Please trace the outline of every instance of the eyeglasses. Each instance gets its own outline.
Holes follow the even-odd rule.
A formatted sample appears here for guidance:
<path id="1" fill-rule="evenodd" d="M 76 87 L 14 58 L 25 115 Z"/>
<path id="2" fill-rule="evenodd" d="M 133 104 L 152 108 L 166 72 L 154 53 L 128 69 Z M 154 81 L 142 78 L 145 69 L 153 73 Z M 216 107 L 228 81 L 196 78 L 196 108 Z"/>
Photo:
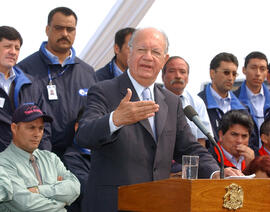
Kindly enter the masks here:
<path id="1" fill-rule="evenodd" d="M 67 32 L 70 33 L 75 31 L 76 29 L 76 27 L 72 27 L 57 25 L 55 25 L 53 26 L 55 30 L 59 32 L 65 30 L 65 28 Z"/>
<path id="2" fill-rule="evenodd" d="M 222 73 L 226 76 L 229 76 L 231 73 L 233 77 L 237 77 L 239 75 L 236 71 L 232 71 L 226 70 L 220 69 L 222 70 L 215 70 L 217 73 L 217 71 L 224 72 Z"/>
<path id="3" fill-rule="evenodd" d="M 160 57 L 164 56 L 164 52 L 160 49 L 148 49 L 144 47 L 140 47 L 136 46 L 135 48 L 136 52 L 140 54 L 145 55 L 146 55 L 149 51 L 151 55 L 157 58 L 162 58 Z"/>

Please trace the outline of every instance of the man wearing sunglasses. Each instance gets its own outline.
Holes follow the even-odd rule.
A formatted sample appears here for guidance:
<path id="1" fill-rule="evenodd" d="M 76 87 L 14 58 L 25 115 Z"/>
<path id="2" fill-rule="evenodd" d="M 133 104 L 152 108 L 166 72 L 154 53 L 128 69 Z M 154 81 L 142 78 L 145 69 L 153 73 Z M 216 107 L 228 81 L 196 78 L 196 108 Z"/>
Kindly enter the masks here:
<path id="1" fill-rule="evenodd" d="M 231 91 L 235 80 L 238 74 L 237 72 L 238 64 L 238 60 L 234 55 L 230 53 L 222 52 L 215 56 L 212 60 L 210 64 L 210 76 L 212 83 L 209 83 L 205 88 L 205 89 L 198 94 L 203 100 L 205 103 L 212 127 L 215 139 L 218 140 L 218 131 L 221 119 L 226 112 L 232 110 L 246 110 L 246 109 L 237 98 Z M 211 144 L 209 144 L 208 148 L 212 148 Z"/>
<path id="2" fill-rule="evenodd" d="M 261 125 L 264 121 L 265 117 L 269 116 L 270 108 L 270 94 L 268 89 L 264 83 L 267 75 L 268 69 L 268 61 L 266 55 L 260 52 L 254 51 L 256 52 L 252 52 L 246 56 L 243 69 L 242 70 L 245 76 L 246 76 L 246 80 L 242 84 L 235 92 L 235 94 L 242 103 L 248 108 L 251 115 L 255 123 L 255 139 L 252 140 L 255 150 L 258 150 L 262 145 L 259 135 L 259 130 Z"/>

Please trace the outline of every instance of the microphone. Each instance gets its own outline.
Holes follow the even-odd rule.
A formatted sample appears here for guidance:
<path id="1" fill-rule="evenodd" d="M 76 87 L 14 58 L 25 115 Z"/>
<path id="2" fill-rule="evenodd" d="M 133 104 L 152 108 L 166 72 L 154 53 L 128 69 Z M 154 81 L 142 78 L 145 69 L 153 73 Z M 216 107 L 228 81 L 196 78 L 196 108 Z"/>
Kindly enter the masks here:
<path id="1" fill-rule="evenodd" d="M 194 123 L 202 132 L 205 136 L 206 135 L 210 142 L 217 148 L 221 158 L 221 162 L 220 177 L 222 179 L 224 179 L 224 160 L 223 155 L 220 148 L 217 144 L 217 143 L 208 130 L 203 124 L 200 119 L 197 113 L 191 105 L 189 105 L 184 108 L 184 113 L 188 119 Z"/>

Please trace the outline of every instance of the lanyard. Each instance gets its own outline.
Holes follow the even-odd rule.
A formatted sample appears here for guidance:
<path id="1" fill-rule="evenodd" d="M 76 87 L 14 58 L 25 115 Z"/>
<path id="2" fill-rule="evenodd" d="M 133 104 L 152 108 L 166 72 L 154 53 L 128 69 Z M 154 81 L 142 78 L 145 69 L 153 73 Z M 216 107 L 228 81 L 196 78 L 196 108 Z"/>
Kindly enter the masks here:
<path id="1" fill-rule="evenodd" d="M 49 81 L 49 85 L 52 85 L 52 81 L 57 78 L 63 75 L 68 68 L 70 66 L 66 66 L 61 72 L 56 75 L 58 76 L 52 77 L 50 69 L 48 67 L 48 75 Z"/>

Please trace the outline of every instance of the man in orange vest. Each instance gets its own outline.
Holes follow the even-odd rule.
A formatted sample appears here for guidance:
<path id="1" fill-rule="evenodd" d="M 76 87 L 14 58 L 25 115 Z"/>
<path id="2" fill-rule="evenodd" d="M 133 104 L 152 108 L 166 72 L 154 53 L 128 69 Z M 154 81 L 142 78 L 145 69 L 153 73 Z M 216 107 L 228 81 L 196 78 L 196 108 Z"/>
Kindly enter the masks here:
<path id="1" fill-rule="evenodd" d="M 247 165 L 255 158 L 255 154 L 253 150 L 248 146 L 248 142 L 252 131 L 254 126 L 252 119 L 250 115 L 242 111 L 236 110 L 231 110 L 224 115 L 221 121 L 220 127 L 218 132 L 219 138 L 218 144 L 221 149 L 224 159 L 224 167 L 232 167 L 240 170 L 244 170 Z M 220 164 L 220 156 L 218 152 L 216 146 L 212 154 Z"/>

